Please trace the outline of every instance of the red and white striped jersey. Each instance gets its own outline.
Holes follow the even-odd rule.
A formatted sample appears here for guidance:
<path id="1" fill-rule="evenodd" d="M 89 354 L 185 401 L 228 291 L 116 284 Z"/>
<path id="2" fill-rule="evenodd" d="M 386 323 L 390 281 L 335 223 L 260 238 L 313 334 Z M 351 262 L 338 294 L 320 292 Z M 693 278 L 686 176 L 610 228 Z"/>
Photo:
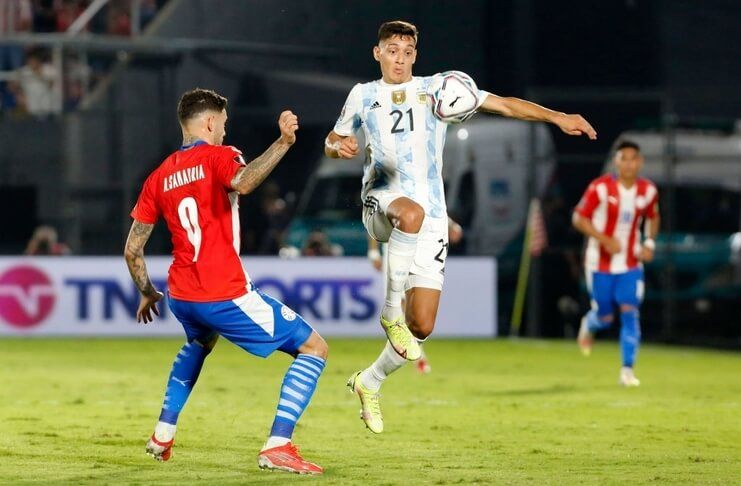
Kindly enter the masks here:
<path id="1" fill-rule="evenodd" d="M 591 220 L 596 230 L 617 239 L 621 245 L 621 251 L 611 256 L 595 238 L 589 237 L 585 254 L 585 269 L 592 272 L 623 273 L 641 266 L 638 256 L 641 250 L 640 225 L 643 220 L 656 217 L 658 213 L 658 192 L 656 187 L 649 179 L 639 178 L 630 190 L 622 186 L 614 174 L 606 174 L 592 181 L 583 195 L 575 210 L 580 215 Z"/>

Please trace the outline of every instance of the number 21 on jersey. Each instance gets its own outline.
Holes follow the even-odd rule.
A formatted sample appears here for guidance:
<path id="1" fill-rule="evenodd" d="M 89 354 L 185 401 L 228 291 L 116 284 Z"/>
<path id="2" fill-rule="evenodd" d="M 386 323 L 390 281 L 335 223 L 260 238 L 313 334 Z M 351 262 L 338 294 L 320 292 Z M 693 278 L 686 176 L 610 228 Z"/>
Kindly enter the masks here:
<path id="1" fill-rule="evenodd" d="M 194 246 L 194 255 L 192 261 L 195 262 L 197 261 L 200 249 L 202 236 L 201 229 L 198 222 L 198 210 L 196 202 L 193 197 L 186 197 L 178 204 L 178 213 L 181 224 L 185 230 L 189 241 Z"/>
<path id="2" fill-rule="evenodd" d="M 391 133 L 400 133 L 405 131 L 404 123 L 401 123 L 404 117 L 404 113 L 408 114 L 408 121 L 409 131 L 413 131 L 414 129 L 413 109 L 409 108 L 406 112 L 402 112 L 401 110 L 396 110 L 391 111 L 390 115 L 394 118 L 394 122 L 391 129 Z"/>

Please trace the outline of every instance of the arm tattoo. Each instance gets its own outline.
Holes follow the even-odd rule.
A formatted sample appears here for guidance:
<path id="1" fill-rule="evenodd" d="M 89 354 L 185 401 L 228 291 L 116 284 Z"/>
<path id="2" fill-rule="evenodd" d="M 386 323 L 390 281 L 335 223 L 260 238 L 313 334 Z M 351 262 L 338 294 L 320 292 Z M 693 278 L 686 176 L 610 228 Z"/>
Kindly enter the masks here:
<path id="1" fill-rule="evenodd" d="M 143 250 L 153 230 L 154 225 L 150 224 L 145 224 L 135 220 L 131 227 L 126 244 L 125 253 L 126 262 L 131 276 L 134 282 L 141 293 L 145 295 L 154 295 L 156 291 L 149 277 L 144 259 L 144 254 Z"/>
<path id="2" fill-rule="evenodd" d="M 245 167 L 240 169 L 232 180 L 231 184 L 233 188 L 242 194 L 248 194 L 258 187 L 271 172 L 286 153 L 290 145 L 283 143 L 279 139 L 274 142 L 265 152 L 253 160 Z"/>

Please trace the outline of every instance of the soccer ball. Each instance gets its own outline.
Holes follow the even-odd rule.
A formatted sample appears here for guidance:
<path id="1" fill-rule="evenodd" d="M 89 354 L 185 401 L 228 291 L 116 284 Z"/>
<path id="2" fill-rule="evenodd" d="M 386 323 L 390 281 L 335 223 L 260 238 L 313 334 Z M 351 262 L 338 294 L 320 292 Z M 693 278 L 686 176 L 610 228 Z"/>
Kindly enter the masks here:
<path id="1" fill-rule="evenodd" d="M 469 119 L 474 114 L 479 104 L 479 91 L 473 79 L 465 73 L 458 71 L 447 71 L 437 76 L 430 86 L 428 92 L 431 97 L 433 114 L 440 120 L 447 123 L 461 123 Z"/>

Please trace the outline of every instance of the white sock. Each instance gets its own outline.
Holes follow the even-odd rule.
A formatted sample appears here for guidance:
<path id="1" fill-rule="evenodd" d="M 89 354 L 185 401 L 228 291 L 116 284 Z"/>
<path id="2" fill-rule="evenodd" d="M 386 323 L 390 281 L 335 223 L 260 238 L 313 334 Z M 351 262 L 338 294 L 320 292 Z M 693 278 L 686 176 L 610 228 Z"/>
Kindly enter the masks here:
<path id="1" fill-rule="evenodd" d="M 377 391 L 385 379 L 392 373 L 400 368 L 407 363 L 406 359 L 402 357 L 396 352 L 387 340 L 384 348 L 375 362 L 368 368 L 361 373 L 360 378 L 361 384 L 372 391 Z"/>
<path id="2" fill-rule="evenodd" d="M 155 439 L 160 442 L 168 442 L 174 438 L 176 431 L 176 425 L 158 421 L 158 422 L 155 428 L 154 435 Z"/>
<path id="3" fill-rule="evenodd" d="M 290 442 L 289 438 L 274 436 L 270 436 L 267 440 L 262 450 L 265 450 L 281 446 L 285 444 Z"/>
<path id="4" fill-rule="evenodd" d="M 387 275 L 386 298 L 384 309 L 382 313 L 386 319 L 394 319 L 402 314 L 401 307 L 401 303 L 404 292 L 404 286 L 409 275 L 409 271 L 413 262 L 417 247 L 418 233 L 406 233 L 395 227 L 391 233 L 388 244 L 388 266 Z"/>

